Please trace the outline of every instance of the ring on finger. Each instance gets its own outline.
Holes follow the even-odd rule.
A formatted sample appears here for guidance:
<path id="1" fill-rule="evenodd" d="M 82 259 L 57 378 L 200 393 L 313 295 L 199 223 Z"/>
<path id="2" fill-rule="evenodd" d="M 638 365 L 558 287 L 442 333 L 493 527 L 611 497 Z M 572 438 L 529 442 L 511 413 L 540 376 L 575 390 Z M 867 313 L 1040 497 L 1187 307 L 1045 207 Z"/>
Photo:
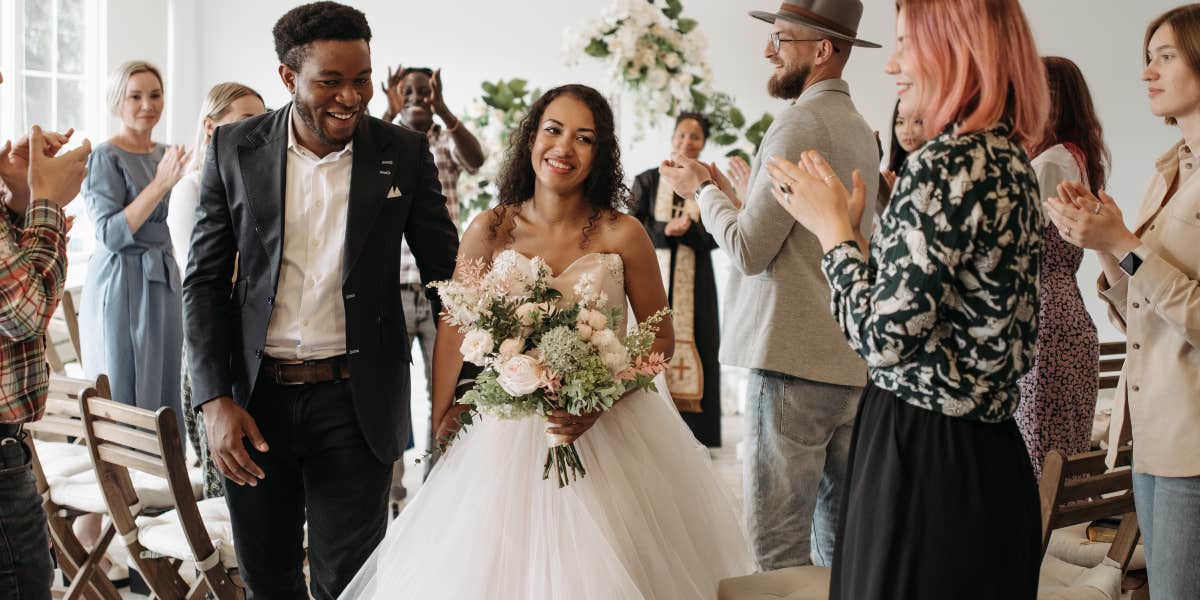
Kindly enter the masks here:
<path id="1" fill-rule="evenodd" d="M 1070 226 L 1068 226 L 1065 232 L 1067 236 L 1070 236 L 1072 232 L 1072 227 Z"/>
<path id="2" fill-rule="evenodd" d="M 784 192 L 785 197 L 790 195 L 793 191 L 789 183 L 784 183 L 779 185 L 781 192 Z"/>
<path id="3" fill-rule="evenodd" d="M 1101 211 L 1101 205 L 1100 203 L 1096 203 L 1092 211 L 1093 215 L 1099 215 Z"/>
<path id="4" fill-rule="evenodd" d="M 832 175 L 828 175 L 823 178 L 823 181 L 828 184 L 831 180 L 835 178 L 837 176 L 830 174 Z"/>

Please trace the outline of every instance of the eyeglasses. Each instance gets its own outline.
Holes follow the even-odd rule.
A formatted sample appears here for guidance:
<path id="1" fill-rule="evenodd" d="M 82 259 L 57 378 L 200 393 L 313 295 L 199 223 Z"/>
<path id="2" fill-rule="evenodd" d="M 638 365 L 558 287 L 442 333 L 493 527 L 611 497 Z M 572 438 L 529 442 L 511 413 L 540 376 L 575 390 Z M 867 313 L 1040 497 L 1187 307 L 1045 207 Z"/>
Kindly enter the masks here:
<path id="1" fill-rule="evenodd" d="M 783 42 L 820 42 L 828 38 L 801 39 L 786 39 L 781 37 L 782 33 L 776 30 L 769 35 L 769 40 L 775 53 L 779 52 Z M 831 40 L 831 45 L 835 53 L 840 52 L 839 48 Z"/>

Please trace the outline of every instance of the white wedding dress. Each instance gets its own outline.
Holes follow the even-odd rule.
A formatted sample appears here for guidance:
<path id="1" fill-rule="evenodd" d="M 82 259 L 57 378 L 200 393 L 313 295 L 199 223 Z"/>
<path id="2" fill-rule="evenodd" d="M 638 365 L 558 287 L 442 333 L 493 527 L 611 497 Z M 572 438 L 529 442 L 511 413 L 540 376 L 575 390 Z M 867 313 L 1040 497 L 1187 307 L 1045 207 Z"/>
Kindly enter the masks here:
<path id="1" fill-rule="evenodd" d="M 560 489 L 554 479 L 542 480 L 547 444 L 541 417 L 507 421 L 485 417 L 470 427 L 439 461 L 430 476 L 390 527 L 383 541 L 343 594 L 343 599 L 510 600 L 715 600 L 719 579 L 751 573 L 756 569 L 745 533 L 735 513 L 730 494 L 722 488 L 705 448 L 697 443 L 667 396 L 637 391 L 621 400 L 575 443 L 588 475 Z M 620 255 L 593 253 L 583 256 L 552 279 L 552 285 L 570 300 L 575 282 L 585 273 L 592 273 L 597 288 L 623 304 L 626 300 L 623 265 Z"/>

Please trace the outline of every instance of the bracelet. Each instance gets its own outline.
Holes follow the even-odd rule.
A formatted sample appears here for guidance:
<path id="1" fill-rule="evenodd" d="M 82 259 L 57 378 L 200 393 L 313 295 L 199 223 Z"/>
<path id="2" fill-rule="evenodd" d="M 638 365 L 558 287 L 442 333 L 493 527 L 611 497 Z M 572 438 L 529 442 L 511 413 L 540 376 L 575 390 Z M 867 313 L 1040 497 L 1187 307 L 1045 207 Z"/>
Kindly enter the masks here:
<path id="1" fill-rule="evenodd" d="M 462 120 L 456 118 L 455 124 L 453 126 L 446 129 L 446 133 L 453 133 L 458 130 L 461 126 Z"/>

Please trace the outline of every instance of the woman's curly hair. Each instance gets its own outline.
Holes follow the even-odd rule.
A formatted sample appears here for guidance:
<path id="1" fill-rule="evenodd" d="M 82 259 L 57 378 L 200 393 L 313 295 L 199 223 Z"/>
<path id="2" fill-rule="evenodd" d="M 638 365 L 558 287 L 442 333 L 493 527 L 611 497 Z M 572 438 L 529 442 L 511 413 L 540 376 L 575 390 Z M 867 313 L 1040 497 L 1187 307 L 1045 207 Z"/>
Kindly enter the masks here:
<path id="1" fill-rule="evenodd" d="M 625 185 L 618 141 L 616 137 L 613 112 L 607 100 L 596 89 L 580 84 L 570 84 L 554 88 L 543 94 L 532 106 L 511 136 L 505 162 L 498 180 L 499 202 L 493 213 L 489 238 L 495 239 L 508 219 L 508 213 L 533 197 L 537 177 L 532 166 L 532 149 L 545 109 L 554 99 L 565 95 L 573 97 L 584 103 L 591 111 L 596 129 L 596 138 L 594 158 L 588 175 L 583 184 L 583 197 L 593 209 L 588 224 L 584 229 L 582 246 L 586 247 L 600 217 L 606 214 L 614 221 L 622 209 L 628 206 L 630 189 Z M 511 241 L 513 223 L 506 228 Z"/>

